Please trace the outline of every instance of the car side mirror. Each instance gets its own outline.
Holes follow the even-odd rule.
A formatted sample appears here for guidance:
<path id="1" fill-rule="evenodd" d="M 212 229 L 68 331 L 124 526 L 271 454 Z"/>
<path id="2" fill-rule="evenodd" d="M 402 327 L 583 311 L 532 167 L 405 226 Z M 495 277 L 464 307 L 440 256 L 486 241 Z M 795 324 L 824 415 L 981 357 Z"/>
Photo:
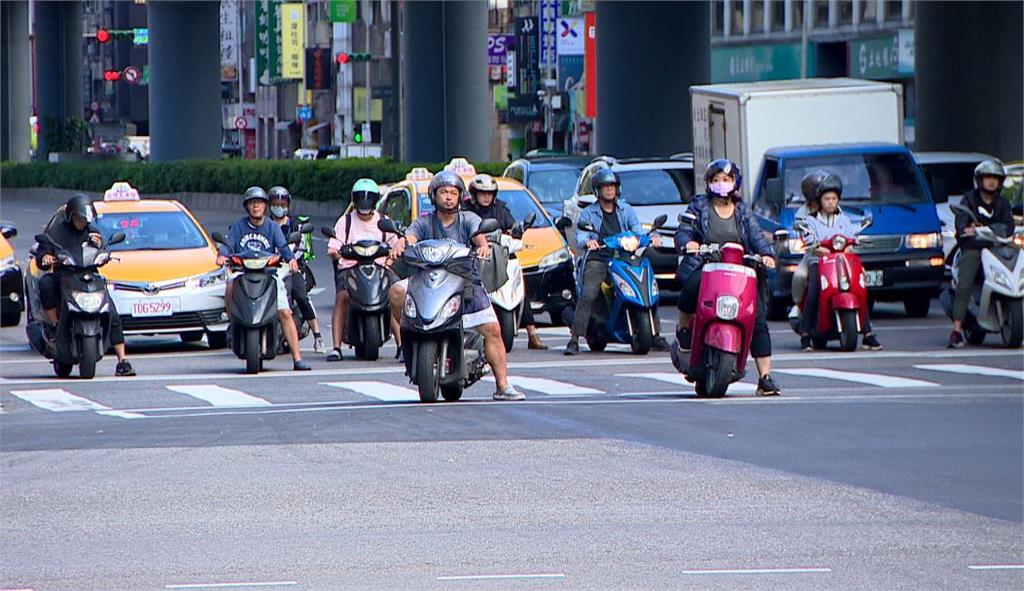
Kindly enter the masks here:
<path id="1" fill-rule="evenodd" d="M 783 188 L 782 179 L 778 178 L 772 178 L 765 181 L 765 198 L 768 203 L 774 207 L 781 210 L 785 205 L 783 194 Z"/>
<path id="2" fill-rule="evenodd" d="M 563 232 L 572 226 L 572 221 L 568 218 L 563 216 L 558 218 L 555 223 L 556 228 L 561 232 Z"/>
<path id="3" fill-rule="evenodd" d="M 113 245 L 118 244 L 126 240 L 126 233 L 119 231 L 113 234 L 109 239 L 107 243 L 109 245 Z"/>
<path id="4" fill-rule="evenodd" d="M 488 234 L 499 230 L 500 227 L 496 219 L 490 218 L 482 221 L 475 235 Z"/>
<path id="5" fill-rule="evenodd" d="M 654 219 L 652 226 L 652 232 L 657 230 L 664 226 L 667 221 L 668 217 L 666 214 L 661 214 Z"/>
<path id="6" fill-rule="evenodd" d="M 536 220 L 536 212 L 532 212 L 523 220 L 523 228 L 524 230 L 532 227 Z"/>
<path id="7" fill-rule="evenodd" d="M 16 227 L 12 226 L 3 226 L 1 230 L 3 238 L 9 239 L 17 236 L 17 231 Z"/>
<path id="8" fill-rule="evenodd" d="M 333 228 L 326 226 L 322 226 L 320 231 L 323 236 L 327 238 L 336 238 L 336 234 Z"/>

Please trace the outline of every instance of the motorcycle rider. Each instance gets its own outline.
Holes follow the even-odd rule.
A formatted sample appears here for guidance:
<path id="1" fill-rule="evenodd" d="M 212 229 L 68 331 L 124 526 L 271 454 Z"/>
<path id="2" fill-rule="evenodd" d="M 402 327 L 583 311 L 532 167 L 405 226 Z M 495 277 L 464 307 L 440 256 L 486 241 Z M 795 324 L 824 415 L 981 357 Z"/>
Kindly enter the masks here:
<path id="1" fill-rule="evenodd" d="M 492 218 L 498 221 L 501 232 L 509 232 L 517 223 L 507 205 L 497 196 L 499 190 L 497 182 L 488 174 L 478 174 L 471 181 L 469 188 L 469 199 L 466 203 L 466 210 L 475 213 L 482 219 Z M 526 302 L 523 308 L 521 323 L 526 329 L 528 336 L 528 349 L 543 350 L 548 349 L 537 332 L 529 296 L 524 285 L 524 297 Z"/>
<path id="2" fill-rule="evenodd" d="M 315 309 L 309 299 L 309 295 L 302 274 L 299 273 L 292 277 L 290 292 L 292 299 L 296 301 L 303 318 L 309 325 L 314 337 L 314 352 L 322 354 L 326 351 Z M 269 210 L 274 221 L 281 227 L 283 235 L 287 238 L 291 233 L 298 230 L 299 223 L 289 215 L 291 197 L 289 192 L 284 186 L 273 186 L 268 192 L 270 203 Z"/>
<path id="3" fill-rule="evenodd" d="M 356 181 L 351 190 L 352 211 L 338 219 L 335 225 L 335 238 L 331 238 L 328 243 L 328 255 L 336 263 L 335 276 L 336 297 L 332 315 L 332 328 L 333 346 L 332 351 L 328 354 L 327 361 L 339 361 L 343 360 L 342 344 L 347 316 L 349 297 L 342 270 L 353 267 L 357 261 L 341 258 L 340 251 L 343 246 L 363 240 L 373 240 L 388 244 L 393 250 L 400 239 L 393 234 L 385 234 L 377 226 L 381 216 L 374 208 L 380 197 L 380 188 L 376 182 L 368 178 L 363 178 Z M 400 333 L 398 321 L 392 316 L 391 321 L 391 331 L 400 347 Z M 377 263 L 390 267 L 390 260 L 386 260 L 382 257 Z"/>
<path id="4" fill-rule="evenodd" d="M 298 335 L 290 309 L 284 279 L 288 273 L 298 271 L 298 265 L 279 225 L 268 221 L 266 215 L 270 200 L 265 190 L 256 185 L 245 190 L 242 203 L 247 215 L 240 218 L 231 226 L 227 238 L 228 245 L 220 245 L 217 260 L 218 265 L 227 265 L 229 253 L 248 249 L 277 254 L 288 263 L 288 270 L 281 267 L 276 269 L 274 274 L 277 287 L 277 302 L 278 318 L 293 359 L 293 370 L 298 371 L 307 371 L 312 368 L 303 360 L 299 346 Z M 225 296 L 226 307 L 230 304 L 234 281 L 229 281 Z"/>
<path id="5" fill-rule="evenodd" d="M 958 266 L 958 282 L 952 309 L 953 329 L 948 342 L 948 348 L 962 348 L 965 343 L 962 326 L 981 263 L 981 251 L 989 246 L 987 242 L 976 240 L 976 224 L 965 213 L 955 212 L 955 224 L 957 241 L 960 252 Z M 1000 161 L 991 159 L 983 161 L 976 166 L 974 173 L 974 189 L 963 196 L 960 204 L 975 214 L 978 224 L 985 226 L 1004 223 L 1007 228 L 1012 228 L 1014 223 L 1010 203 L 1001 193 L 1006 175 L 1005 169 Z"/>
<path id="6" fill-rule="evenodd" d="M 816 191 L 818 183 L 829 173 L 818 170 L 805 175 L 801 182 L 801 191 L 806 202 L 795 212 L 794 227 L 804 224 L 809 216 L 816 215 L 819 209 L 819 204 Z M 790 312 L 790 318 L 800 318 L 802 313 L 802 304 L 807 288 L 807 279 L 813 254 L 805 250 L 804 254 L 794 272 L 791 287 L 791 294 L 794 305 Z"/>
<path id="7" fill-rule="evenodd" d="M 621 183 L 617 175 L 609 168 L 603 168 L 594 174 L 592 184 L 597 201 L 586 208 L 580 213 L 578 224 L 589 224 L 596 231 L 590 232 L 577 229 L 576 234 L 578 247 L 586 252 L 584 258 L 583 288 L 576 306 L 570 339 L 564 351 L 565 355 L 579 355 L 578 337 L 585 334 L 589 323 L 593 304 L 600 293 L 601 285 L 606 280 L 611 253 L 606 249 L 601 248 L 601 242 L 604 238 L 626 231 L 642 234 L 646 233 L 635 212 L 629 204 L 619 199 L 621 192 Z M 660 322 L 654 309 L 655 348 L 663 350 L 668 348 L 660 334 Z M 653 246 L 660 246 L 660 238 L 655 233 L 650 240 Z"/>
<path id="8" fill-rule="evenodd" d="M 704 260 L 695 253 L 703 243 L 723 243 L 730 242 L 742 244 L 746 253 L 760 255 L 762 263 L 770 269 L 775 267 L 772 247 L 766 239 L 756 219 L 742 200 L 740 189 L 742 185 L 742 175 L 738 166 L 730 160 L 720 159 L 712 162 L 707 166 L 704 177 L 707 192 L 694 198 L 687 211 L 697 217 L 692 224 L 680 224 L 674 236 L 677 251 L 684 256 L 677 270 L 677 279 L 682 289 L 678 302 L 679 315 L 677 333 L 678 350 L 689 352 L 692 338 L 691 320 L 696 308 Z M 757 306 L 750 350 L 760 375 L 756 392 L 759 396 L 779 395 L 781 391 L 770 375 L 771 363 L 771 340 L 766 320 L 768 292 L 765 274 L 758 272 Z"/>
<path id="9" fill-rule="evenodd" d="M 830 251 L 817 244 L 836 235 L 855 236 L 858 229 L 849 216 L 843 213 L 839 205 L 843 189 L 842 181 L 836 174 L 826 174 L 817 184 L 815 191 L 815 199 L 819 204 L 818 212 L 805 218 L 805 226 L 804 241 L 809 250 L 810 262 L 807 283 L 808 288 L 806 299 L 807 305 L 801 317 L 800 330 L 802 351 L 813 351 L 812 341 L 810 334 L 811 329 L 817 321 L 819 297 L 821 291 L 818 262 L 821 256 L 827 255 Z M 871 328 L 870 314 L 867 314 L 864 328 L 865 332 L 862 341 L 863 348 L 870 350 L 879 350 L 883 348 Z"/>
<path id="10" fill-rule="evenodd" d="M 93 223 L 96 219 L 96 212 L 89 197 L 79 193 L 72 196 L 63 207 L 62 221 L 51 226 L 46 235 L 58 246 L 71 252 L 79 252 L 84 242 L 89 242 L 98 248 L 102 247 L 103 241 L 101 232 Z M 45 315 L 54 328 L 57 324 L 60 301 L 59 261 L 53 252 L 40 245 L 36 257 L 36 262 L 40 269 L 53 269 L 53 272 L 44 274 L 40 277 L 38 285 L 40 301 Z M 118 360 L 114 375 L 121 377 L 135 376 L 136 373 L 127 359 L 124 337 L 120 318 L 113 303 L 111 303 L 109 338 Z M 53 335 L 47 335 L 52 340 Z"/>
<path id="11" fill-rule="evenodd" d="M 482 221 L 475 213 L 459 211 L 459 206 L 466 191 L 465 184 L 456 173 L 444 170 L 433 177 L 428 187 L 428 193 L 435 209 L 433 213 L 416 219 L 406 231 L 405 243 L 399 242 L 392 255 L 396 258 L 402 254 L 407 243 L 414 244 L 421 240 L 437 239 L 448 240 L 476 248 L 477 258 L 487 259 L 491 256 L 490 246 L 484 235 L 475 235 Z M 507 359 L 496 314 L 479 278 L 479 273 L 475 270 L 472 282 L 472 299 L 463 316 L 463 328 L 475 328 L 484 338 L 485 357 L 493 372 L 496 384 L 493 400 L 510 401 L 522 400 L 526 397 L 509 383 L 507 373 Z M 402 310 L 408 283 L 407 279 L 394 284 L 390 291 L 393 312 Z"/>

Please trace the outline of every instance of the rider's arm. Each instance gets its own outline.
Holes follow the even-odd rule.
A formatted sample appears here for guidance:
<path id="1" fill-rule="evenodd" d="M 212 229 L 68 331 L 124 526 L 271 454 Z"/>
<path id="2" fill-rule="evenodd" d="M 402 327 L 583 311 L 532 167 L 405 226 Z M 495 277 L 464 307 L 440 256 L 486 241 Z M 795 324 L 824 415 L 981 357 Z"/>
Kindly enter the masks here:
<path id="1" fill-rule="evenodd" d="M 596 204 L 588 207 L 582 211 L 578 219 L 576 233 L 577 247 L 582 250 L 587 249 L 587 243 L 592 240 L 597 240 L 599 235 L 595 232 L 580 230 L 579 225 L 583 223 L 587 223 L 598 230 L 600 223 L 593 213 L 595 210 L 590 208 L 598 207 Z"/>
<path id="2" fill-rule="evenodd" d="M 272 224 L 271 231 L 273 248 L 281 257 L 285 262 L 291 262 L 295 257 L 293 252 L 288 243 L 280 226 L 276 224 Z"/>

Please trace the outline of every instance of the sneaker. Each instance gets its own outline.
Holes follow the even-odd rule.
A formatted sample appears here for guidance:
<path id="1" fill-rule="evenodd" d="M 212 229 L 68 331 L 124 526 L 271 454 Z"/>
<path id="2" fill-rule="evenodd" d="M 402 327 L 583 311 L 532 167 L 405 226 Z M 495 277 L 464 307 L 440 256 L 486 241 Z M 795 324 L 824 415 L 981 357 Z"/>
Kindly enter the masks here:
<path id="1" fill-rule="evenodd" d="M 759 380 L 756 392 L 757 396 L 776 396 L 780 394 L 780 390 L 771 377 L 770 374 L 767 374 L 759 379 Z"/>
<path id="2" fill-rule="evenodd" d="M 331 362 L 335 362 L 343 360 L 343 353 L 341 348 L 335 348 L 326 356 L 326 361 Z"/>
<path id="3" fill-rule="evenodd" d="M 954 330 L 951 334 L 948 343 L 947 348 L 963 348 L 965 344 L 964 338 L 961 332 Z"/>
<path id="4" fill-rule="evenodd" d="M 652 345 L 652 348 L 658 351 L 669 351 L 671 347 L 664 337 L 660 335 L 654 337 Z"/>
<path id="5" fill-rule="evenodd" d="M 805 352 L 812 352 L 814 349 L 811 337 L 805 335 L 800 337 L 800 349 Z"/>
<path id="6" fill-rule="evenodd" d="M 884 349 L 878 340 L 876 335 L 873 333 L 869 333 L 863 336 L 862 345 L 864 349 L 875 351 Z"/>
<path id="7" fill-rule="evenodd" d="M 692 328 L 687 327 L 677 331 L 677 343 L 680 350 L 684 352 L 687 352 L 691 350 L 692 333 Z"/>
<path id="8" fill-rule="evenodd" d="M 323 337 L 320 335 L 315 335 L 314 342 L 314 353 L 322 354 L 326 352 L 326 349 Z"/>
<path id="9" fill-rule="evenodd" d="M 791 307 L 788 315 L 788 319 L 792 320 L 801 318 L 802 313 L 801 306 L 797 305 Z"/>
<path id="10" fill-rule="evenodd" d="M 564 355 L 569 356 L 574 356 L 580 353 L 578 341 L 577 339 L 571 339 L 566 346 L 564 351 Z"/>
<path id="11" fill-rule="evenodd" d="M 509 385 L 505 389 L 497 391 L 493 394 L 493 400 L 498 401 L 520 401 L 525 400 L 526 396 L 514 388 L 513 386 Z"/>
<path id="12" fill-rule="evenodd" d="M 117 367 L 116 365 L 115 375 L 119 377 L 129 377 L 136 376 L 136 372 L 131 365 L 127 360 L 123 360 L 118 362 Z"/>
<path id="13" fill-rule="evenodd" d="M 294 371 L 310 371 L 311 367 L 308 363 L 303 360 L 294 361 L 293 368 Z"/>

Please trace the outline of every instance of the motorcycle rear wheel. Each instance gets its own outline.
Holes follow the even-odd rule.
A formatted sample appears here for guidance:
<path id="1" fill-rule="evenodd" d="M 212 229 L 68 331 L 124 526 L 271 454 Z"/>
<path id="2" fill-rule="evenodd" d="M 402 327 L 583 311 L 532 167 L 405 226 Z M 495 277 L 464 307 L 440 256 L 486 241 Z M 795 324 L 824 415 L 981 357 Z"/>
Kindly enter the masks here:
<path id="1" fill-rule="evenodd" d="M 54 372 L 57 377 L 61 378 L 65 378 L 69 377 L 72 371 L 74 366 L 71 364 L 64 364 L 54 360 L 52 363 Z"/>
<path id="2" fill-rule="evenodd" d="M 500 308 L 495 308 L 497 315 L 502 339 L 506 353 L 510 352 L 514 345 L 514 340 L 517 333 L 517 324 L 514 312 Z"/>
<path id="3" fill-rule="evenodd" d="M 1011 348 L 1020 348 L 1024 339 L 1024 306 L 1020 300 L 1003 301 L 1003 310 L 1004 320 L 1001 330 L 1001 337 L 1004 346 Z"/>

